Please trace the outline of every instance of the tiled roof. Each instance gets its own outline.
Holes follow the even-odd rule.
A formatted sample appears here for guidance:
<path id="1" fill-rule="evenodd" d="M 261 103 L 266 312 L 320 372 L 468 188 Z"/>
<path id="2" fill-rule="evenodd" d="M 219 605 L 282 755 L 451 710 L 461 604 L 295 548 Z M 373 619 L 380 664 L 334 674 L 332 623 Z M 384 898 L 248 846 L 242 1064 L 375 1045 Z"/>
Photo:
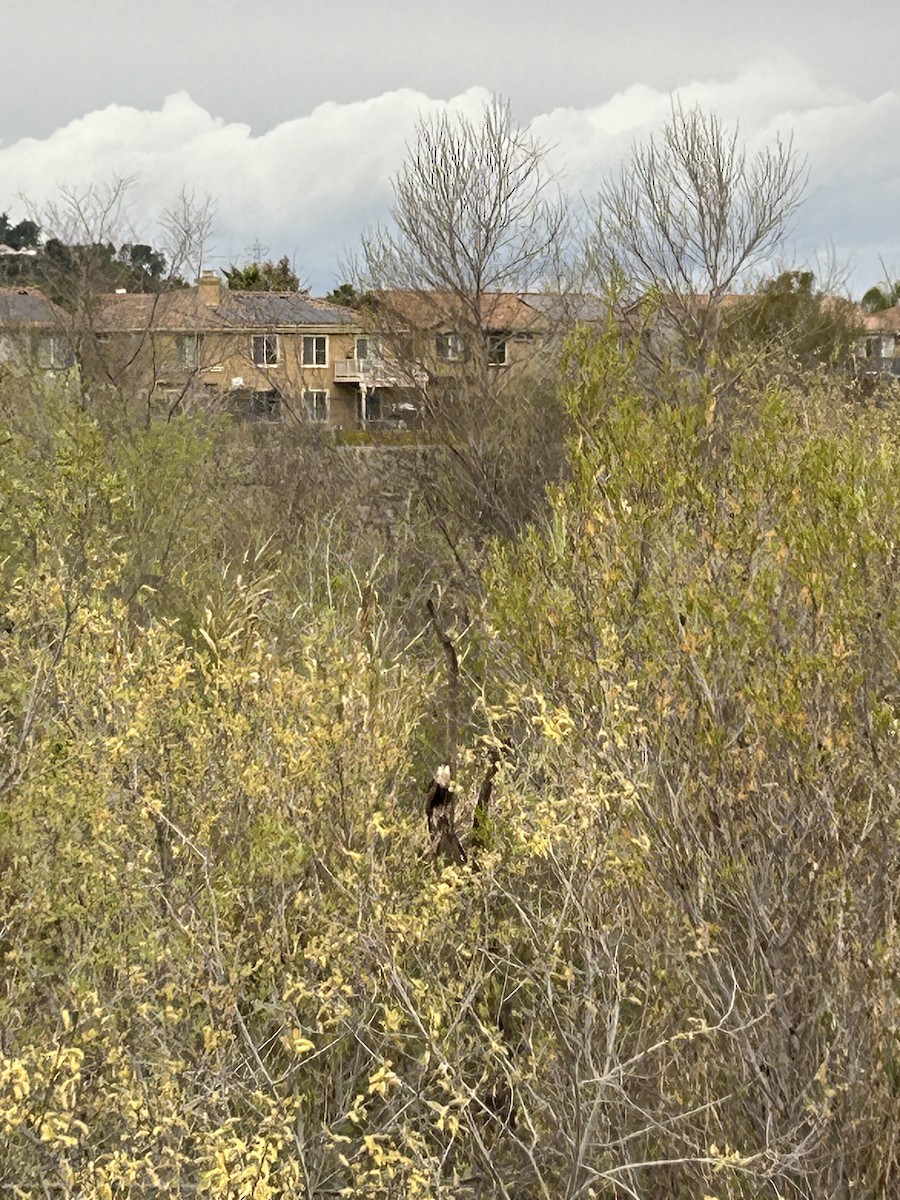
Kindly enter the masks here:
<path id="1" fill-rule="evenodd" d="M 62 317 L 61 311 L 36 288 L 0 288 L 0 325 L 13 326 L 34 325 L 58 325 Z"/>
<path id="2" fill-rule="evenodd" d="M 307 296 L 301 293 L 232 292 L 223 289 L 219 311 L 233 324 L 246 328 L 259 326 L 318 325 L 355 325 L 359 323 L 359 314 L 352 309 L 327 303 L 323 300 Z"/>
<path id="3" fill-rule="evenodd" d="M 865 314 L 862 319 L 862 323 L 865 330 L 870 333 L 900 333 L 900 306 L 895 306 L 879 312 Z"/>
<path id="4" fill-rule="evenodd" d="M 522 298 L 525 303 L 539 313 L 549 322 L 576 322 L 593 323 L 602 321 L 607 317 L 608 307 L 602 297 L 587 293 L 574 293 L 530 292 L 523 294 Z"/>
<path id="5" fill-rule="evenodd" d="M 552 293 L 489 292 L 481 295 L 479 319 L 484 329 L 500 332 L 546 331 L 561 323 L 570 324 L 577 321 L 594 321 L 602 319 L 605 309 L 600 298 L 587 295 L 566 296 Z M 386 314 L 420 329 L 449 329 L 458 323 L 468 324 L 472 318 L 461 299 L 447 292 L 392 289 L 373 293 L 372 299 L 376 307 Z"/>
<path id="6" fill-rule="evenodd" d="M 151 328 L 170 331 L 193 331 L 279 329 L 300 327 L 351 326 L 359 324 L 359 315 L 353 310 L 298 293 L 232 292 L 222 288 L 220 305 L 208 305 L 201 300 L 196 289 L 181 289 L 159 294 L 117 294 L 100 297 L 91 320 L 97 332 L 143 331 Z"/>

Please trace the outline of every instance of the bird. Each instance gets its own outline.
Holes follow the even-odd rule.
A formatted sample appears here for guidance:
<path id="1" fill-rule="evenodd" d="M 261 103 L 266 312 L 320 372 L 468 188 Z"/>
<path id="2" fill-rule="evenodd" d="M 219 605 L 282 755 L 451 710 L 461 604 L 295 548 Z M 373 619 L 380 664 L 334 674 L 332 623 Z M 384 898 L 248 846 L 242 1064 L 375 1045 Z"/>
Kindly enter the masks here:
<path id="1" fill-rule="evenodd" d="M 452 830 L 455 795 L 450 789 L 452 774 L 448 764 L 441 764 L 435 771 L 426 798 L 426 816 L 429 834 L 433 835 L 440 827 L 445 825 Z"/>
<path id="2" fill-rule="evenodd" d="M 452 772 L 448 764 L 441 764 L 434 773 L 426 798 L 426 816 L 429 834 L 432 840 L 431 855 L 459 865 L 467 863 L 467 855 L 455 830 L 455 793 L 451 790 Z"/>

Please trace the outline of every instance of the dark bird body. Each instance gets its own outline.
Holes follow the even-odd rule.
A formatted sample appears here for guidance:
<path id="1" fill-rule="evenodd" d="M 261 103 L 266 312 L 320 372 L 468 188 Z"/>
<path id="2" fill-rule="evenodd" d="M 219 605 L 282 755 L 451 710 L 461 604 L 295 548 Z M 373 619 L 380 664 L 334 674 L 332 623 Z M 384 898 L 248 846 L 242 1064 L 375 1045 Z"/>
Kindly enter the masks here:
<path id="1" fill-rule="evenodd" d="M 433 780 L 426 796 L 426 815 L 429 833 L 433 835 L 442 825 L 452 825 L 452 814 L 455 801 L 455 795 L 450 789 Z"/>

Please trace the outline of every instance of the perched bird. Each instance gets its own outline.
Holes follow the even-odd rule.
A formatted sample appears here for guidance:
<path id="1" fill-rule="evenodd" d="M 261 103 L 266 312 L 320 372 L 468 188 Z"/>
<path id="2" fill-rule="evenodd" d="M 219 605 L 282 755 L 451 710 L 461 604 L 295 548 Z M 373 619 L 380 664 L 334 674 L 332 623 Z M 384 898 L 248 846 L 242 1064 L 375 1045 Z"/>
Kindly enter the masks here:
<path id="1" fill-rule="evenodd" d="M 426 799 L 426 815 L 429 833 L 432 840 L 430 853 L 435 857 L 459 865 L 466 864 L 467 855 L 455 830 L 455 794 L 450 787 L 452 776 L 450 767 L 443 763 L 435 772 Z"/>
<path id="2" fill-rule="evenodd" d="M 441 764 L 434 773 L 433 779 L 426 796 L 426 816 L 429 834 L 434 835 L 440 828 L 445 827 L 452 832 L 453 828 L 453 813 L 455 802 L 455 794 L 450 790 L 451 772 L 449 765 Z"/>

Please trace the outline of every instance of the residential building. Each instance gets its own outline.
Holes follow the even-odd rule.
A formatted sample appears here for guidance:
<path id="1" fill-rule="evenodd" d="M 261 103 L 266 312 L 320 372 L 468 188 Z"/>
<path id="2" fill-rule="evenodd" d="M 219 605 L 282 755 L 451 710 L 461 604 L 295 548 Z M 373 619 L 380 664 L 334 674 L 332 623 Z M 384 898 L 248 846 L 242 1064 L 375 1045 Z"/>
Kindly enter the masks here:
<path id="1" fill-rule="evenodd" d="M 69 332 L 63 311 L 35 288 L 0 288 L 0 363 L 22 368 L 37 369 L 50 375 L 70 369 L 75 361 Z"/>
<path id="2" fill-rule="evenodd" d="M 577 323 L 602 321 L 606 309 L 596 296 L 525 292 L 493 292 L 481 294 L 476 302 L 448 293 L 393 289 L 372 293 L 366 298 L 365 315 L 368 331 L 357 337 L 355 358 L 336 365 L 341 377 L 358 382 L 365 390 L 363 419 L 370 422 L 418 411 L 443 390 L 451 390 L 467 378 L 476 390 L 486 387 L 495 393 L 514 389 L 523 369 L 550 363 L 561 346 L 562 338 Z"/>
<path id="3" fill-rule="evenodd" d="M 862 314 L 860 321 L 864 331 L 858 346 L 858 360 L 861 371 L 868 375 L 887 375 L 900 377 L 900 306 L 894 306 L 879 312 Z"/>
<path id="4" fill-rule="evenodd" d="M 439 292 L 394 290 L 376 293 L 369 298 L 375 326 L 414 335 L 422 367 L 433 374 L 442 372 L 444 364 L 468 360 L 483 354 L 488 366 L 511 367 L 530 358 L 534 344 L 549 345 L 578 323 L 595 323 L 603 319 L 606 309 L 599 297 L 582 294 L 523 292 L 485 292 L 475 300 Z"/>
<path id="5" fill-rule="evenodd" d="M 465 389 L 467 396 L 516 395 L 523 370 L 551 371 L 564 334 L 576 323 L 601 321 L 605 310 L 597 297 L 505 292 L 482 294 L 474 315 L 463 299 L 435 292 L 385 291 L 368 296 L 360 310 L 335 305 L 299 292 L 231 291 L 215 272 L 205 271 L 194 288 L 157 293 L 115 293 L 89 297 L 76 318 L 68 316 L 33 289 L 0 290 L 0 329 L 6 342 L 27 346 L 31 361 L 46 369 L 59 369 L 72 363 L 75 340 L 86 379 L 94 386 L 110 384 L 162 412 L 181 411 L 200 404 L 214 405 L 249 420 L 299 419 L 334 428 L 416 427 L 433 404 Z"/>
<path id="6" fill-rule="evenodd" d="M 144 399 L 171 410 L 189 406 L 199 400 L 214 401 L 238 415 L 254 419 L 296 418 L 333 426 L 355 428 L 362 417 L 360 384 L 335 370 L 335 364 L 352 357 L 361 327 L 357 312 L 296 292 L 230 291 L 215 272 L 205 271 L 195 288 L 152 294 L 117 293 L 99 298 L 90 319 L 95 342 L 91 351 L 95 376 L 130 388 Z"/>

